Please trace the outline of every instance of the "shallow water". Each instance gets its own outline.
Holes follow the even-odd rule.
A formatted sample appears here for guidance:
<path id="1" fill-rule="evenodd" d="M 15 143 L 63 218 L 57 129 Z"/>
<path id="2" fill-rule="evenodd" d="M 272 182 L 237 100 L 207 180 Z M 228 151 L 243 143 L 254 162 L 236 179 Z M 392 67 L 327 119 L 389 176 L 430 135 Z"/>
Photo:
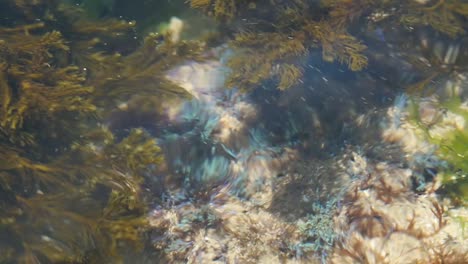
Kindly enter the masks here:
<path id="1" fill-rule="evenodd" d="M 0 249 L 5 248 L 0 263 L 381 263 L 445 263 L 434 250 L 442 245 L 453 254 L 447 254 L 445 262 L 468 261 L 468 244 L 463 223 L 467 222 L 466 202 L 465 147 L 461 143 L 467 131 L 466 99 L 468 84 L 466 36 L 449 37 L 429 27 L 398 27 L 384 21 L 373 24 L 375 16 L 387 14 L 378 7 L 348 29 L 367 46 L 368 68 L 352 72 L 345 63 L 327 61 L 319 48 L 311 48 L 306 54 L 285 60 L 305 66 L 298 84 L 284 91 L 276 89 L 278 78 L 265 79 L 256 89 L 246 91 L 226 84 L 232 71 L 229 62 L 244 50 L 227 45 L 230 34 L 198 53 L 184 46 L 185 40 L 201 38 L 206 32 L 250 29 L 271 30 L 261 19 L 270 17 L 264 12 L 259 12 L 259 21 L 244 18 L 223 26 L 180 1 L 161 3 L 138 1 L 129 9 L 123 1 L 69 1 L 98 22 L 108 23 L 108 18 L 136 20 L 138 26 L 128 32 L 106 35 L 105 31 L 74 31 L 67 13 L 53 3 L 23 4 L 11 2 L 2 4 L 11 13 L 0 20 L 0 90 L 2 98 L 0 153 L 5 161 L 0 162 Z M 43 61 L 33 48 L 48 39 L 20 45 L 22 37 L 45 34 L 50 28 L 61 31 L 71 49 L 62 49 L 56 43 L 44 52 L 52 59 Z M 58 82 L 58 88 L 80 79 L 67 93 L 48 94 L 39 89 L 56 89 L 60 74 L 54 71 L 69 65 L 77 66 L 84 77 Z M 178 23 L 171 36 L 181 47 L 164 46 L 168 41 L 163 34 L 153 36 L 149 43 L 142 43 L 147 32 L 164 28 L 171 17 Z M 93 107 L 89 115 L 74 111 L 89 99 Z M 60 102 L 72 105 L 58 117 L 54 109 L 60 109 Z M 249 3 L 246 15 L 267 3 Z M 9 117 L 28 111 L 19 122 Z M 156 7 L 159 15 L 157 20 L 148 9 Z M 414 1 L 416 5 L 429 5 L 431 1 Z M 442 243 L 449 238 L 454 239 L 450 247 Z M 414 255 L 407 252 L 408 245 L 414 245 Z M 84 93 L 81 85 L 94 88 Z M 260 44 L 258 56 L 264 55 Z M 73 76 L 69 68 L 64 75 Z M 393 8 L 387 15 L 395 16 Z"/>

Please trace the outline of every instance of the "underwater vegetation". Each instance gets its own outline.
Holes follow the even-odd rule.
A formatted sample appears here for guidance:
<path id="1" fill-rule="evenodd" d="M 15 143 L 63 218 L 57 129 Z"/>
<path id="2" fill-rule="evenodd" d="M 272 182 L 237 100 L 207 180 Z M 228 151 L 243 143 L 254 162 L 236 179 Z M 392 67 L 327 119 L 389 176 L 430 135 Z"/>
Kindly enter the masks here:
<path id="1" fill-rule="evenodd" d="M 392 0 L 388 1 L 372 0 L 360 0 L 356 1 L 340 0 L 325 0 L 321 3 L 330 10 L 330 15 L 334 23 L 345 25 L 354 20 L 359 19 L 364 16 L 370 16 L 371 20 L 376 23 L 390 23 L 390 19 L 402 26 L 411 27 L 430 26 L 435 30 L 443 33 L 451 37 L 455 37 L 465 33 L 466 25 L 466 17 L 468 14 L 468 4 L 462 1 L 454 0 L 444 0 L 436 1 L 422 0 L 406 1 Z"/>
<path id="2" fill-rule="evenodd" d="M 346 66 L 351 72 L 364 70 L 370 62 L 363 31 L 396 26 L 411 33 L 414 28 L 426 28 L 455 39 L 465 35 L 468 4 L 452 0 L 429 1 L 269 0 L 191 0 L 190 6 L 215 18 L 221 31 L 212 37 L 217 41 L 172 41 L 171 33 L 142 35 L 135 21 L 122 21 L 111 16 L 129 6 L 130 1 L 113 1 L 5 0 L 0 3 L 0 246 L 0 263 L 114 263 L 134 261 L 150 242 L 164 259 L 183 262 L 190 259 L 194 262 L 202 256 L 212 260 L 241 260 L 247 263 L 270 257 L 274 260 L 325 260 L 341 237 L 334 230 L 334 216 L 341 207 L 342 194 L 330 193 L 332 185 L 321 185 L 317 192 L 335 195 L 331 202 L 324 198 L 314 205 L 308 192 L 316 187 L 316 178 L 304 172 L 301 181 L 276 170 L 265 171 L 265 165 L 291 163 L 289 158 L 278 157 L 289 145 L 269 149 L 264 131 L 231 126 L 236 119 L 228 114 L 230 100 L 244 104 L 233 88 L 207 109 L 207 101 L 185 105 L 192 116 L 181 116 L 181 127 L 167 129 L 182 130 L 194 123 L 206 122 L 200 134 L 206 149 L 193 149 L 194 142 L 179 135 L 166 138 L 166 144 L 175 142 L 195 166 L 201 164 L 195 173 L 168 180 L 173 190 L 164 190 L 165 199 L 147 191 L 148 181 L 160 183 L 156 178 L 171 165 L 187 170 L 188 165 L 177 160 L 167 162 L 161 143 L 154 137 L 167 131 L 146 131 L 138 121 L 120 131 L 109 125 L 124 112 L 137 112 L 153 123 L 166 108 L 194 95 L 168 78 L 167 73 L 188 61 L 193 65 L 206 59 L 211 44 L 228 42 L 233 52 L 227 63 L 230 69 L 225 86 L 247 91 L 266 85 L 284 90 L 303 84 L 311 58 Z M 431 138 L 432 143 L 439 146 L 438 154 L 448 164 L 440 175 L 444 190 L 459 203 L 467 202 L 466 161 L 468 138 L 465 126 L 446 138 Z M 443 69 L 443 74 L 462 69 L 462 60 L 438 56 L 423 71 L 428 78 L 417 84 L 418 92 Z M 299 185 L 303 192 L 292 196 L 289 202 L 304 205 L 300 213 L 289 215 L 278 205 L 286 192 L 278 186 L 283 180 L 293 193 Z M 391 201 L 387 188 L 401 194 L 389 184 L 382 186 L 380 180 L 388 169 L 376 166 L 377 179 L 369 180 L 381 202 Z M 359 215 L 360 209 L 349 206 L 349 211 L 356 214 L 356 223 L 365 227 L 368 221 L 378 226 L 380 222 L 369 212 Z M 467 119 L 466 107 L 456 99 L 441 106 Z M 256 123 L 253 106 L 240 104 L 245 112 L 238 120 Z M 236 184 L 242 187 L 237 196 L 228 190 L 233 171 L 241 176 Z M 193 114 L 200 106 L 211 116 L 218 111 L 219 120 L 203 119 Z M 136 1 L 143 6 L 168 8 L 156 1 Z M 159 199 L 164 201 L 153 212 L 148 204 Z M 411 196 L 410 184 L 405 181 L 404 195 Z M 157 17 L 144 22 L 150 24 L 168 20 Z M 242 140 L 228 141 L 231 134 L 237 133 Z M 213 129 L 217 121 L 227 129 Z M 128 18 L 139 12 L 137 8 L 128 12 Z M 67 3 L 80 2 L 85 9 Z M 251 164 L 251 172 L 239 165 Z M 297 134 L 308 134 L 301 126 Z M 395 169 L 406 180 L 406 172 Z M 231 255 L 225 256 L 228 241 Z M 242 153 L 243 143 L 251 147 Z M 203 160 L 208 152 L 215 157 Z M 362 197 L 347 197 L 352 202 Z M 437 215 L 443 211 L 434 205 Z M 375 229 L 377 235 L 385 232 Z M 252 245 L 262 245 L 261 250 Z M 250 214 L 243 214 L 246 207 Z"/>
<path id="3" fill-rule="evenodd" d="M 184 0 L 159 1 L 157 0 L 135 1 L 131 2 L 123 0 L 68 0 L 68 1 L 78 5 L 85 10 L 88 15 L 94 18 L 113 17 L 121 17 L 127 20 L 138 20 L 136 27 L 139 33 L 144 32 L 150 27 L 153 31 L 155 25 L 168 21 L 174 14 L 178 14 L 189 11 Z"/>
<path id="4" fill-rule="evenodd" d="M 440 167 L 440 171 L 437 176 L 441 186 L 441 192 L 445 194 L 454 200 L 455 204 L 466 205 L 468 201 L 468 181 L 467 177 L 468 169 L 467 161 L 468 149 L 468 129 L 466 126 L 466 121 L 468 117 L 468 110 L 459 95 L 455 95 L 440 101 L 421 102 L 422 99 L 414 99 L 414 103 L 409 106 L 411 111 L 412 119 L 424 133 L 422 133 L 424 139 L 437 147 L 436 153 L 444 163 Z M 419 100 L 419 107 L 416 105 Z"/>
<path id="5" fill-rule="evenodd" d="M 339 236 L 335 244 L 333 254 L 328 259 L 328 263 L 465 263 L 468 259 L 466 248 L 466 225 L 462 223 L 467 219 L 466 208 L 461 207 L 456 209 L 448 207 L 435 195 L 429 190 L 422 195 L 416 194 L 412 189 L 411 176 L 416 171 L 406 168 L 402 168 L 400 164 L 384 161 L 379 161 L 364 157 L 357 153 L 353 153 L 352 159 L 344 159 L 348 164 L 348 172 L 357 176 L 351 183 L 351 187 L 342 203 L 343 207 L 340 211 L 335 224 L 335 230 Z"/>
<path id="6" fill-rule="evenodd" d="M 88 14 L 101 14 L 97 17 L 120 16 L 131 19 L 140 19 L 137 27 L 152 28 L 168 20 L 167 13 L 184 13 L 184 3 L 195 9 L 203 12 L 217 20 L 219 25 L 213 22 L 220 30 L 216 33 L 204 37 L 208 45 L 228 42 L 237 55 L 231 58 L 229 65 L 232 70 L 227 82 L 228 86 L 248 90 L 271 83 L 280 89 L 285 89 L 301 84 L 309 73 L 310 57 L 314 60 L 319 59 L 311 55 L 319 52 L 323 61 L 343 63 L 352 71 L 361 71 L 374 61 L 369 61 L 369 52 L 366 41 L 369 34 L 392 46 L 399 46 L 400 51 L 422 45 L 414 38 L 422 31 L 429 31 L 439 33 L 455 41 L 464 36 L 466 31 L 468 8 L 466 2 L 455 0 L 430 1 L 422 0 L 400 1 L 360 0 L 356 1 L 342 0 L 314 0 L 274 1 L 260 0 L 253 1 L 243 0 L 212 0 L 172 1 L 161 3 L 155 0 L 145 1 L 138 1 L 130 5 L 120 0 L 82 1 L 71 1 L 87 9 Z M 447 58 L 439 54 L 421 54 L 417 52 L 409 52 L 406 59 L 415 65 L 415 70 L 423 72 L 423 77 L 412 84 L 410 89 L 419 91 L 438 75 L 451 71 L 453 67 L 447 67 Z M 450 53 L 455 59 L 460 52 L 456 46 Z M 423 53 L 433 49 L 423 44 Z M 395 29 L 399 32 L 400 37 L 391 34 Z M 456 69 L 460 66 L 461 60 L 457 61 Z M 404 39 L 403 44 L 395 39 Z M 102 14 L 102 9 L 108 10 Z"/>
<path id="7" fill-rule="evenodd" d="M 133 252 L 143 248 L 145 239 L 147 203 L 142 188 L 146 176 L 160 169 L 165 160 L 155 139 L 142 129 L 135 128 L 118 137 L 103 125 L 106 116 L 122 102 L 128 100 L 135 94 L 161 94 L 156 98 L 150 97 L 142 102 L 156 109 L 165 99 L 188 95 L 185 91 L 164 78 L 164 71 L 183 60 L 196 58 L 202 50 L 197 42 L 173 43 L 163 36 L 152 34 L 140 42 L 133 34 L 135 23 L 113 19 L 94 20 L 79 8 L 56 1 L 24 1 L 12 0 L 0 2 L 2 17 L 0 24 L 0 233 L 1 263 L 75 263 L 80 262 L 119 263 L 127 252 Z"/>
<path id="8" fill-rule="evenodd" d="M 330 62 L 337 61 L 346 64 L 353 71 L 362 70 L 367 64 L 367 58 L 361 53 L 366 47 L 360 41 L 348 33 L 345 27 L 336 27 L 331 24 L 321 15 L 317 16 L 316 5 L 307 1 L 255 1 L 196 1 L 191 1 L 191 6 L 203 10 L 229 26 L 233 27 L 233 36 L 230 44 L 238 54 L 230 60 L 227 65 L 233 70 L 227 81 L 227 87 L 238 87 L 244 90 L 250 90 L 260 85 L 267 79 L 275 80 L 278 88 L 282 90 L 289 88 L 298 83 L 302 77 L 304 72 L 305 61 L 300 58 L 305 58 L 312 49 L 321 49 L 323 59 Z"/>
<path id="9" fill-rule="evenodd" d="M 439 147 L 439 154 L 443 160 L 445 160 L 448 164 L 448 169 L 441 174 L 441 181 L 446 192 L 459 203 L 465 204 L 466 205 L 468 201 L 468 166 L 467 162 L 468 158 L 468 127 L 465 125 L 462 130 L 456 130 L 443 139 L 437 138 L 436 137 L 435 142 Z M 456 97 L 442 104 L 443 107 L 452 112 L 463 117 L 464 121 L 468 120 L 468 110 L 462 103 L 459 97 Z"/>
<path id="10" fill-rule="evenodd" d="M 227 85 L 247 90 L 263 85 L 264 81 L 273 79 L 279 89 L 286 89 L 301 83 L 308 66 L 307 56 L 316 50 L 321 51 L 323 61 L 346 64 L 351 71 L 359 71 L 367 67 L 366 44 L 360 39 L 369 32 L 375 32 L 384 41 L 394 41 L 390 39 L 386 40 L 384 34 L 387 29 L 398 28 L 410 33 L 426 27 L 454 38 L 464 35 L 467 28 L 468 4 L 461 1 L 407 1 L 393 0 L 389 1 L 369 0 L 360 0 L 356 1 L 342 0 L 252 1 L 241 0 L 190 0 L 191 7 L 201 10 L 214 17 L 229 29 L 231 47 L 239 54 L 228 63 L 232 70 Z M 417 61 L 416 57 L 412 60 Z"/>

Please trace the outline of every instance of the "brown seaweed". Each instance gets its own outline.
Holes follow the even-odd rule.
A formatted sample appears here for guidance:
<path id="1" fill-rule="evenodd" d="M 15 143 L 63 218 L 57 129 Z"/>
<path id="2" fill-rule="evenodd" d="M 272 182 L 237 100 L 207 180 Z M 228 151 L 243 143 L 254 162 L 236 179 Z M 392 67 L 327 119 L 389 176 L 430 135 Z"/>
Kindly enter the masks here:
<path id="1" fill-rule="evenodd" d="M 0 242 L 3 250 L 0 263 L 18 260 L 22 263 L 49 262 L 55 263 L 121 261 L 124 253 L 132 248 L 137 250 L 143 248 L 147 206 L 142 189 L 144 175 L 155 174 L 164 160 L 156 141 L 141 129 L 135 129 L 122 139 L 116 137 L 102 124 L 104 115 L 116 108 L 116 103 L 127 100 L 134 94 L 167 94 L 159 100 L 186 95 L 185 91 L 164 78 L 165 71 L 186 59 L 195 59 L 201 54 L 202 46 L 196 42 L 171 43 L 165 35 L 149 35 L 140 47 L 130 32 L 136 23 L 112 19 L 96 21 L 89 18 L 78 8 L 62 4 L 58 1 L 3 1 L 0 7 L 18 16 L 13 26 L 6 21 L 0 28 L 0 237 L 14 242 L 7 245 Z"/>

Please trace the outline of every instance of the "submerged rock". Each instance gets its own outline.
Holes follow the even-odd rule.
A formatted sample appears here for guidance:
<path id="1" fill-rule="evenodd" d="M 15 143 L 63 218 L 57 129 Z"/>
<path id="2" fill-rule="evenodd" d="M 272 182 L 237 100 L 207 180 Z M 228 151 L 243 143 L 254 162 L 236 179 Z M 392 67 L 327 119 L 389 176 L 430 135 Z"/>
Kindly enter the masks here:
<path id="1" fill-rule="evenodd" d="M 407 95 L 398 96 L 392 105 L 383 110 L 354 107 L 354 101 L 346 102 L 348 108 L 356 112 L 342 113 L 343 105 L 327 105 L 327 110 L 333 113 L 341 111 L 343 116 L 332 121 L 347 120 L 351 132 L 362 134 L 351 138 L 364 144 L 346 145 L 332 155 L 303 156 L 300 151 L 307 145 L 292 143 L 301 140 L 293 136 L 297 131 L 304 130 L 312 134 L 323 126 L 321 117 L 316 110 L 306 110 L 313 92 L 300 103 L 300 107 L 290 107 L 292 98 L 302 98 L 300 94 L 282 94 L 286 113 L 276 112 L 274 118 L 285 118 L 289 122 L 282 128 L 285 136 L 280 140 L 270 134 L 274 122 L 265 117 L 265 106 L 251 95 L 243 94 L 234 88 L 227 91 L 223 85 L 226 70 L 220 61 L 188 62 L 169 72 L 168 77 L 189 91 L 194 98 L 175 106 L 167 105 L 166 114 L 170 124 L 185 129 L 161 136 L 160 141 L 167 157 L 169 174 L 181 183 L 167 189 L 164 203 L 155 208 L 149 218 L 154 229 L 153 240 L 155 246 L 165 251 L 165 261 L 173 263 L 389 263 L 437 263 L 441 261 L 466 262 L 468 258 L 463 228 L 452 215 L 466 219 L 466 212 L 459 208 L 449 208 L 435 191 L 440 186 L 436 180 L 437 168 L 444 164 L 436 154 L 437 147 L 424 140 L 421 131 L 411 120 L 410 104 L 415 102 L 417 111 L 433 136 L 443 137 L 447 132 L 465 128 L 464 120 L 452 113 L 441 111 L 430 97 L 412 102 Z M 339 132 L 320 139 L 337 137 Z M 327 94 L 334 94 L 343 90 L 336 89 Z M 296 116 L 312 118 L 302 120 Z"/>

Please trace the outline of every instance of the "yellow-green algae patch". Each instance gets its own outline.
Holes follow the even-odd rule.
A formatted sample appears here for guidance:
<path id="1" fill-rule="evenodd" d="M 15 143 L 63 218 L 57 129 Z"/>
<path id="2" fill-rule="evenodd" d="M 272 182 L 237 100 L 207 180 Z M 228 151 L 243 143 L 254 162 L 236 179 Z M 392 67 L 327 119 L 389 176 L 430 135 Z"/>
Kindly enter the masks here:
<path id="1" fill-rule="evenodd" d="M 153 96 L 143 102 L 158 106 L 166 99 L 187 95 L 186 91 L 164 78 L 165 71 L 184 60 L 198 58 L 202 46 L 196 42 L 178 42 L 164 41 L 165 36 L 154 34 L 149 36 L 140 44 L 133 33 L 135 22 L 110 19 L 93 20 L 77 7 L 63 4 L 59 1 L 2 1 L 0 8 L 6 17 L 0 22 L 0 233 L 1 263 L 82 263 L 116 263 L 124 261 L 124 256 L 143 249 L 147 225 L 145 196 L 142 188 L 143 176 L 160 170 L 164 159 L 156 141 L 141 129 L 134 129 L 119 138 L 101 124 L 108 113 L 135 94 L 161 94 L 157 101 Z"/>

